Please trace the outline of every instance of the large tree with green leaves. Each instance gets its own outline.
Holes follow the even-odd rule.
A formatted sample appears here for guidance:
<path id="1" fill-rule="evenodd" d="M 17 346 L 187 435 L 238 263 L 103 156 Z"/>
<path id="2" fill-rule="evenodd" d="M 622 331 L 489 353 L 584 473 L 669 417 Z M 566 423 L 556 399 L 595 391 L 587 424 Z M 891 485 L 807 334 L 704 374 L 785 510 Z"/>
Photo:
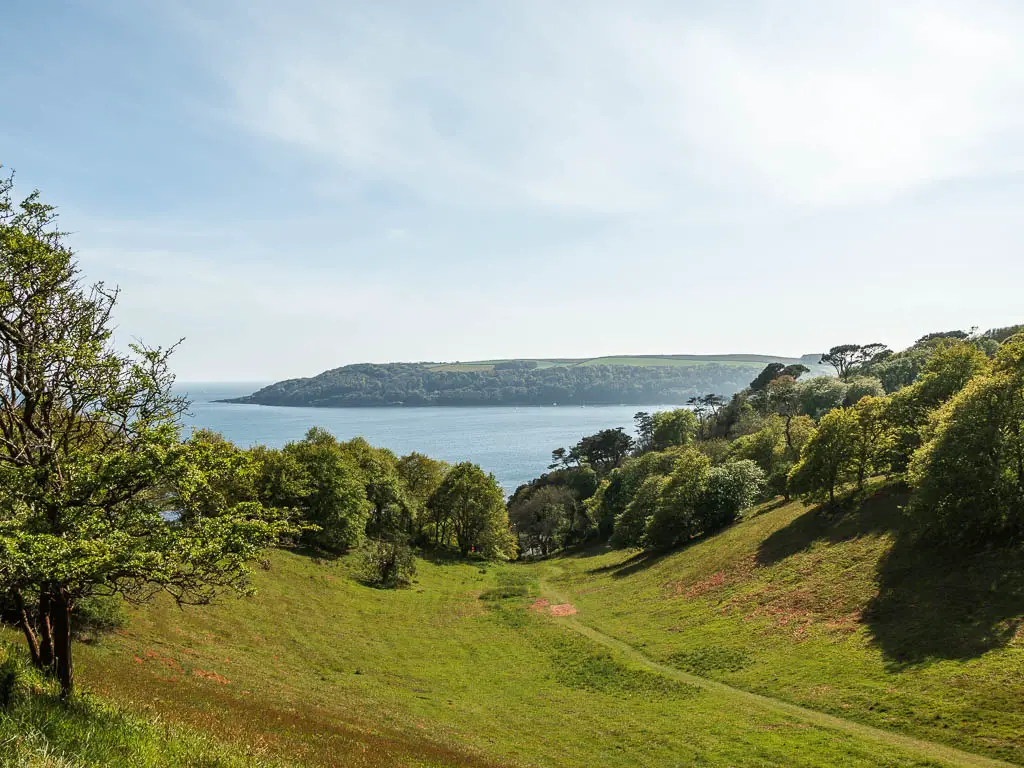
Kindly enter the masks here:
<path id="1" fill-rule="evenodd" d="M 36 664 L 54 669 L 65 696 L 74 686 L 71 623 L 76 602 L 103 592 L 141 601 L 163 590 L 181 603 L 206 603 L 223 590 L 248 590 L 248 562 L 289 528 L 287 522 L 251 498 L 234 498 L 231 474 L 248 471 L 244 461 L 202 437 L 181 443 L 178 420 L 188 403 L 173 394 L 168 351 L 135 344 L 127 354 L 114 347 L 112 315 L 118 293 L 102 285 L 84 286 L 73 254 L 55 224 L 55 211 L 34 193 L 15 203 L 12 177 L 0 180 L 0 588 L 23 606 L 27 598 L 38 600 L 35 623 L 22 611 L 22 627 Z"/>
<path id="2" fill-rule="evenodd" d="M 976 376 L 937 412 L 933 436 L 914 455 L 909 474 L 913 486 L 912 509 L 929 531 L 952 543 L 976 544 L 987 541 L 1024 539 L 1024 333 L 1007 340 L 997 352 L 991 373 Z"/>
<path id="3" fill-rule="evenodd" d="M 478 553 L 490 558 L 507 559 L 516 556 L 516 546 L 514 538 L 510 530 L 503 492 L 492 474 L 485 473 L 479 466 L 470 462 L 463 462 L 454 465 L 429 500 L 428 505 L 434 518 L 443 524 L 453 537 L 460 553 L 465 556 L 471 552 Z"/>
<path id="4" fill-rule="evenodd" d="M 692 442 L 699 429 L 698 418 L 691 409 L 684 408 L 667 411 L 660 411 L 653 414 L 651 438 L 654 450 L 664 450 L 671 447 L 687 445 Z"/>
<path id="5" fill-rule="evenodd" d="M 890 351 L 885 345 L 878 342 L 865 345 L 853 344 L 845 344 L 832 347 L 828 352 L 823 354 L 820 363 L 831 365 L 835 370 L 840 380 L 846 381 L 857 366 L 868 363 L 877 357 L 881 356 Z"/>
<path id="6" fill-rule="evenodd" d="M 817 429 L 807 442 L 801 453 L 800 459 L 790 472 L 789 479 L 791 490 L 811 500 L 823 500 L 834 501 L 837 490 L 857 476 L 854 458 L 856 448 L 857 418 L 852 409 L 836 408 L 822 417 Z"/>

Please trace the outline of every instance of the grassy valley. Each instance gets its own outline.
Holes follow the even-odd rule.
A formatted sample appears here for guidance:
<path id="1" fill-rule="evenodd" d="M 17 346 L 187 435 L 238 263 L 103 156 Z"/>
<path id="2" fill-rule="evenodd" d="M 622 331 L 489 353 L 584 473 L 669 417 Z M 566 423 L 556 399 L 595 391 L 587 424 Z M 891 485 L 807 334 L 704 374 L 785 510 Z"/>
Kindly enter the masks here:
<path id="1" fill-rule="evenodd" d="M 449 370 L 430 364 L 355 365 L 273 385 L 241 401 L 279 405 L 477 405 L 676 402 L 687 406 L 634 414 L 634 433 L 612 426 L 552 450 L 547 470 L 507 497 L 492 473 L 467 460 L 451 464 L 414 451 L 405 455 L 316 427 L 281 446 L 239 446 L 208 428 L 181 433 L 189 402 L 175 393 L 170 349 L 113 344 L 117 291 L 86 285 L 49 207 L 34 192 L 17 203 L 9 175 L 0 188 L 0 766 L 172 765 L 473 766 L 751 766 L 992 766 L 1024 764 L 1024 326 L 932 332 L 899 352 L 879 343 L 835 345 L 819 358 L 837 375 L 818 376 L 801 362 L 743 356 L 480 362 Z"/>
<path id="2" fill-rule="evenodd" d="M 256 746 L 267 754 L 307 764 L 336 765 L 993 765 L 942 747 L 947 746 L 1014 762 L 1024 755 L 1023 643 L 1016 632 L 1024 607 L 1017 554 L 962 561 L 916 556 L 902 537 L 899 491 L 883 487 L 842 516 L 825 516 L 801 504 L 776 501 L 751 510 L 744 521 L 711 538 L 663 558 L 596 549 L 529 564 L 494 565 L 445 559 L 420 562 L 417 580 L 408 590 L 381 590 L 359 583 L 351 557 L 330 561 L 276 551 L 258 575 L 259 599 L 229 600 L 209 609 L 181 609 L 162 602 L 134 612 L 129 629 L 81 653 L 81 678 L 105 697 L 187 729 L 199 727 L 225 742 Z"/>

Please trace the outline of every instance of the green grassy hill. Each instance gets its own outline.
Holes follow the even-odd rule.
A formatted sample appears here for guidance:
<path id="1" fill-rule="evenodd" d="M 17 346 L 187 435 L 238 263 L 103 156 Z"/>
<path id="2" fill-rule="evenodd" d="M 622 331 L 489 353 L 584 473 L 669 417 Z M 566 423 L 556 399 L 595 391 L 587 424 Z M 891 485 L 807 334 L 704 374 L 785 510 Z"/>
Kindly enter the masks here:
<path id="1" fill-rule="evenodd" d="M 129 628 L 79 654 L 79 678 L 98 695 L 143 717 L 300 764 L 350 766 L 541 766 L 879 766 L 999 765 L 999 759 L 1024 763 L 1024 644 L 1017 627 L 1024 612 L 1024 562 L 1002 553 L 967 562 L 918 553 L 901 530 L 898 493 L 883 490 L 860 510 L 830 520 L 797 504 L 767 504 L 716 537 L 659 559 L 601 550 L 531 564 L 485 565 L 451 561 L 421 562 L 414 587 L 396 592 L 369 588 L 354 578 L 349 558 L 330 562 L 278 551 L 257 574 L 258 597 L 200 609 L 180 609 L 163 602 L 134 612 Z"/>
<path id="2" fill-rule="evenodd" d="M 797 503 L 760 507 L 745 521 L 711 539 L 664 558 L 635 557 L 611 551 L 562 558 L 536 567 L 565 598 L 575 603 L 580 620 L 660 663 L 734 686 L 860 722 L 1024 763 L 1024 557 L 1020 553 L 990 552 L 966 559 L 955 554 L 923 550 L 909 537 L 901 510 L 902 494 L 883 487 L 859 509 L 828 518 Z"/>

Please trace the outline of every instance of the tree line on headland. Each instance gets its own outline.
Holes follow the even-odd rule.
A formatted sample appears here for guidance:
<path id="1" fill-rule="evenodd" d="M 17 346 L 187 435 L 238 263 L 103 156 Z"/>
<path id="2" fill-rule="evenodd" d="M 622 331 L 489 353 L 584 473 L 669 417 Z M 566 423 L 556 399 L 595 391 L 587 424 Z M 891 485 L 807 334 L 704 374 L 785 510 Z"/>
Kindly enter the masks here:
<path id="1" fill-rule="evenodd" d="M 499 405 L 517 406 L 647 404 L 653 403 L 683 404 L 692 396 L 710 392 L 731 394 L 744 386 L 760 364 L 702 362 L 691 365 L 557 365 L 541 368 L 529 365 L 527 360 L 495 364 L 492 370 L 457 370 L 423 363 L 357 364 L 330 370 L 308 379 L 293 379 L 275 383 L 247 396 L 232 399 L 227 402 L 282 406 L 347 407 L 362 406 L 470 406 Z"/>
<path id="2" fill-rule="evenodd" d="M 730 399 L 709 391 L 687 395 L 685 408 L 636 415 L 636 438 L 619 428 L 606 429 L 553 452 L 550 472 L 517 489 L 507 504 L 494 477 L 468 461 L 451 466 L 416 453 L 401 457 L 358 438 L 342 442 L 319 428 L 280 449 L 241 449 L 214 433 L 200 430 L 183 439 L 179 418 L 189 404 L 173 393 L 169 351 L 137 343 L 123 353 L 112 344 L 112 315 L 118 291 L 84 283 L 51 208 L 34 193 L 16 202 L 11 178 L 0 179 L 0 619 L 21 629 L 33 664 L 56 677 L 66 697 L 74 690 L 72 652 L 76 628 L 117 601 L 146 601 L 161 593 L 182 604 L 206 604 L 222 593 L 249 593 L 251 570 L 268 546 L 292 547 L 322 555 L 359 552 L 365 581 L 380 586 L 400 586 L 414 575 L 416 547 L 444 556 L 508 559 L 604 540 L 614 545 L 662 551 L 728 526 L 753 502 L 779 494 L 835 503 L 880 475 L 913 487 L 911 511 L 924 534 L 963 547 L 1021 542 L 1024 529 L 1024 327 L 929 334 L 901 353 L 876 345 L 834 346 L 821 360 L 836 369 L 837 377 L 806 377 L 805 366 L 771 363 Z"/>

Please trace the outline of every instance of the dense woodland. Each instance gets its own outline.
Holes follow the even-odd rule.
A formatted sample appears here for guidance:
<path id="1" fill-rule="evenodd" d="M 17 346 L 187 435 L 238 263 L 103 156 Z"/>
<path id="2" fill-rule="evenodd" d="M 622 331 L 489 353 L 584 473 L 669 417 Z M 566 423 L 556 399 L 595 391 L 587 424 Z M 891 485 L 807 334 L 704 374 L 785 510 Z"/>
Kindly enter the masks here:
<path id="1" fill-rule="evenodd" d="M 895 352 L 880 344 L 834 346 L 821 360 L 835 369 L 836 376 L 804 378 L 807 368 L 771 363 L 742 390 L 728 399 L 714 395 L 691 398 L 688 408 L 635 416 L 637 439 L 620 428 L 607 429 L 553 452 L 550 472 L 517 489 L 509 501 L 509 515 L 522 552 L 539 556 L 592 540 L 606 540 L 617 546 L 664 550 L 711 533 L 735 521 L 750 504 L 779 495 L 838 505 L 854 497 L 873 476 L 912 487 L 911 512 L 923 537 L 943 545 L 1002 545 L 1024 540 L 1024 325 L 981 332 L 961 330 L 926 334 L 908 349 Z"/>
<path id="2" fill-rule="evenodd" d="M 436 366 L 412 363 L 358 364 L 330 370 L 308 379 L 295 379 L 279 382 L 232 402 L 268 405 L 332 407 L 362 406 L 569 405 L 647 404 L 652 403 L 683 404 L 692 396 L 710 392 L 731 394 L 742 389 L 760 366 L 756 364 L 705 363 L 683 366 L 651 366 L 605 365 L 534 367 L 520 363 L 497 364 L 493 371 L 435 370 Z"/>

